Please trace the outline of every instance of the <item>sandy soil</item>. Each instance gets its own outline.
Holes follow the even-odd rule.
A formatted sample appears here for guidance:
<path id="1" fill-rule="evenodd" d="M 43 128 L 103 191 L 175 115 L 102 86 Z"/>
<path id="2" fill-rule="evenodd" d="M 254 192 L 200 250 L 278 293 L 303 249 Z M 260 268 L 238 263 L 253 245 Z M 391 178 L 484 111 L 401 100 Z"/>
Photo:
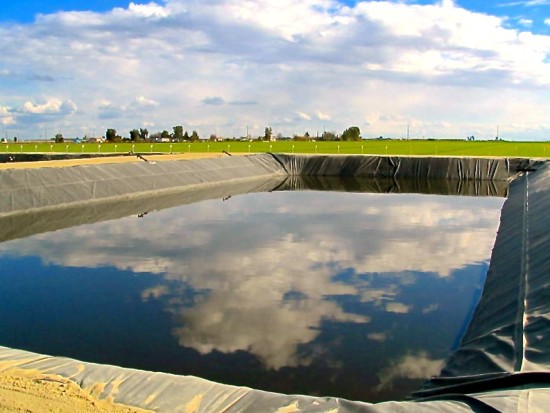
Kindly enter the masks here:
<path id="1" fill-rule="evenodd" d="M 83 158 L 81 159 L 54 160 L 48 161 L 24 162 L 16 162 L 0 163 L 0 170 L 5 169 L 24 169 L 31 168 L 54 167 L 65 167 L 79 165 L 116 163 L 139 162 L 145 162 L 135 156 L 115 156 L 113 157 Z M 146 160 L 157 162 L 175 160 L 209 158 L 214 158 L 228 156 L 222 153 L 185 153 L 183 154 L 143 155 Z M 232 154 L 233 156 L 238 155 L 247 155 L 245 154 Z"/>
<path id="2" fill-rule="evenodd" d="M 13 368 L 0 371 L 0 412 L 34 413 L 53 412 L 58 413 L 91 412 L 114 413 L 143 413 L 151 411 L 117 404 L 109 400 L 101 400 L 69 380 L 59 376 L 43 374 L 37 371 Z"/>

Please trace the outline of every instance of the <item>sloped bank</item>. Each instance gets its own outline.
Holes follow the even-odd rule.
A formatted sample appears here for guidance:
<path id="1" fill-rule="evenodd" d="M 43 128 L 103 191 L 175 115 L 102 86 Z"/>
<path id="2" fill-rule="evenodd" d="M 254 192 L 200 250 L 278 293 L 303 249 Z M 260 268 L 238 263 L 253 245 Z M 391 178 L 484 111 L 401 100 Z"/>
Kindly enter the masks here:
<path id="1" fill-rule="evenodd" d="M 60 207 L 154 194 L 173 193 L 192 188 L 205 188 L 213 185 L 230 184 L 247 180 L 301 176 L 314 176 L 371 177 L 394 179 L 406 178 L 424 181 L 438 179 L 485 184 L 498 181 L 506 181 L 516 176 L 518 172 L 531 167 L 529 161 L 517 159 L 388 157 L 380 156 L 303 156 L 260 154 L 259 155 L 178 161 L 150 162 L 145 159 L 123 164 L 111 163 L 96 165 L 82 165 L 59 168 L 48 168 L 8 169 L 0 171 L 0 215 L 18 212 Z"/>
<path id="2" fill-rule="evenodd" d="M 60 357 L 51 357 L 0 347 L 0 366 L 4 364 L 56 374 L 69 378 L 85 388 L 101 388 L 101 398 L 113 397 L 116 402 L 158 411 L 251 412 L 276 411 L 406 412 L 427 411 L 511 411 L 544 410 L 550 397 L 550 369 L 548 278 L 550 242 L 549 228 L 550 224 L 550 167 L 545 163 L 531 163 L 521 160 L 459 160 L 452 158 L 445 164 L 444 159 L 381 157 L 366 158 L 356 157 L 302 157 L 262 155 L 258 157 L 246 157 L 247 173 L 232 170 L 239 158 L 224 158 L 223 164 L 210 165 L 214 172 L 210 173 L 194 169 L 205 164 L 188 161 L 183 165 L 166 166 L 167 175 L 188 175 L 191 186 L 198 187 L 253 179 L 257 175 L 284 177 L 290 175 L 325 176 L 335 175 L 354 176 L 383 176 L 393 178 L 404 174 L 410 177 L 438 179 L 445 178 L 482 181 L 515 179 L 503 208 L 500 226 L 483 295 L 460 347 L 451 357 L 439 377 L 433 378 L 415 395 L 417 402 L 388 402 L 375 405 L 339 399 L 284 395 L 213 383 L 197 378 L 139 371 L 76 361 Z M 59 183 L 59 193 L 49 198 L 30 181 L 15 180 L 17 189 L 31 200 L 28 208 L 56 208 L 81 202 L 68 188 L 73 188 L 69 173 Z M 92 202 L 149 193 L 183 190 L 185 185 L 152 186 L 148 180 L 141 191 L 133 192 L 137 187 L 124 186 L 124 190 L 96 191 L 102 196 L 85 198 Z M 116 175 L 116 183 L 133 178 L 134 168 L 118 170 L 107 168 Z M 19 213 L 23 210 L 22 202 L 4 204 L 3 213 Z M 99 175 L 94 181 L 86 172 L 88 179 L 97 183 L 104 179 L 109 183 L 106 188 L 115 188 L 110 175 Z M 10 191 L 1 173 L 2 190 Z M 34 187 L 42 195 L 32 198 Z M 150 177 L 143 171 L 142 178 L 146 180 Z M 76 169 L 72 174 L 78 175 L 83 172 Z M 183 182 L 181 177 L 173 180 Z"/>

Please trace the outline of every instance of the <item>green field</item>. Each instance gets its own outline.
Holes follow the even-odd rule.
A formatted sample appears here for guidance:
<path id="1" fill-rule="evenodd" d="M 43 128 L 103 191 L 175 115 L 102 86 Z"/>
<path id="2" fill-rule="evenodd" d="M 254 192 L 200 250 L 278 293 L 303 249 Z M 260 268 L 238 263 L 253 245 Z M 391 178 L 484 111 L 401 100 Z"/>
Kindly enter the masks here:
<path id="1" fill-rule="evenodd" d="M 469 141 L 455 140 L 365 140 L 358 142 L 310 142 L 292 141 L 260 142 L 256 141 L 248 142 L 233 141 L 219 142 L 173 143 L 133 143 L 129 142 L 113 143 L 62 143 L 12 142 L 0 144 L 0 153 L 126 153 L 132 151 L 138 153 L 154 153 L 219 152 L 224 151 L 238 153 L 250 153 L 273 152 L 277 153 L 340 154 L 366 154 L 456 156 L 496 156 L 519 157 L 545 157 L 550 156 L 550 142 Z"/>

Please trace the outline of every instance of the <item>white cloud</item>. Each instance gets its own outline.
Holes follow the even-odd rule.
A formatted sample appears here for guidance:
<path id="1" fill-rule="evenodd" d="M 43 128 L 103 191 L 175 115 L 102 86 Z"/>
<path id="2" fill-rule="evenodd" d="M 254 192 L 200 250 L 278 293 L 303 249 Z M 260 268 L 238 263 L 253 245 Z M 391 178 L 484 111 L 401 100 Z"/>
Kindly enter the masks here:
<path id="1" fill-rule="evenodd" d="M 543 5 L 550 5 L 550 0 L 523 0 L 525 1 L 520 1 L 505 3 L 501 5 L 503 6 L 518 6 L 533 7 Z"/>
<path id="2" fill-rule="evenodd" d="M 320 111 L 317 111 L 316 113 L 317 119 L 322 120 L 329 120 L 331 119 L 330 115 L 327 114 Z"/>
<path id="3" fill-rule="evenodd" d="M 137 96 L 134 102 L 135 106 L 146 107 L 155 107 L 159 106 L 159 102 L 151 99 L 149 99 L 143 96 L 139 96 L 138 98 Z"/>
<path id="4" fill-rule="evenodd" d="M 302 112 L 297 112 L 297 114 L 300 119 L 308 121 L 311 120 L 311 116 L 306 113 Z"/>
<path id="5" fill-rule="evenodd" d="M 10 112 L 10 108 L 4 106 L 0 106 L 0 123 L 3 125 L 7 126 L 15 124 L 15 120 L 11 113 Z"/>
<path id="6" fill-rule="evenodd" d="M 152 109 L 159 106 L 159 102 L 142 96 L 137 96 L 129 104 L 117 105 L 107 100 L 101 100 L 96 102 L 96 106 L 99 118 L 104 120 L 126 118 L 135 115 L 145 115 Z M 144 125 L 149 122 L 141 120 L 138 126 Z"/>
<path id="7" fill-rule="evenodd" d="M 79 131 L 83 124 L 132 130 L 147 120 L 167 129 L 176 124 L 182 124 L 181 114 L 185 113 L 185 122 L 205 136 L 215 130 L 224 135 L 232 136 L 236 125 L 278 125 L 275 131 L 291 136 L 316 122 L 338 132 L 361 121 L 389 113 L 423 125 L 422 136 L 465 137 L 477 129 L 486 137 L 493 137 L 494 125 L 523 124 L 512 137 L 542 138 L 541 133 L 548 131 L 546 109 L 550 104 L 550 63 L 546 60 L 550 50 L 550 37 L 506 28 L 503 19 L 466 10 L 450 1 L 427 5 L 385 1 L 363 1 L 350 8 L 334 0 L 261 0 L 246 2 L 231 0 L 212 0 L 200 2 L 170 0 L 165 3 L 131 4 L 105 13 L 67 12 L 39 16 L 33 24 L 0 26 L 0 46 L 10 58 L 0 63 L 0 76 L 11 78 L 9 90 L 3 91 L 4 105 L 20 108 L 26 101 L 37 102 L 44 96 L 58 96 L 59 100 L 76 102 L 80 110 L 72 116 L 62 118 L 66 126 Z M 368 126 L 373 136 L 400 135 L 404 125 L 374 123 Z M 155 102 L 143 113 L 130 104 L 138 95 Z M 97 111 L 93 103 L 102 99 L 111 100 L 114 111 Z M 21 130 L 36 130 L 23 119 L 14 119 Z M 239 102 L 253 102 L 243 111 Z M 203 106 L 215 98 L 218 104 Z"/>
<path id="8" fill-rule="evenodd" d="M 518 21 L 519 24 L 526 27 L 531 27 L 533 24 L 533 20 L 525 18 L 520 18 Z"/>
<path id="9" fill-rule="evenodd" d="M 29 125 L 51 122 L 58 122 L 69 117 L 74 115 L 78 109 L 76 104 L 70 100 L 63 100 L 54 98 L 46 100 L 41 103 L 34 103 L 30 101 L 26 101 L 19 108 L 14 108 L 5 106 L 0 108 L 0 122 L 5 125 L 17 125 L 21 123 L 25 123 Z"/>
<path id="10" fill-rule="evenodd" d="M 168 17 L 170 13 L 168 9 L 153 2 L 146 4 L 136 4 L 132 2 L 129 5 L 128 10 L 132 13 L 139 16 L 144 17 L 152 17 L 163 18 Z"/>
<path id="11" fill-rule="evenodd" d="M 19 113 L 32 114 L 50 114 L 69 113 L 74 113 L 77 109 L 76 105 L 72 102 L 70 100 L 65 102 L 57 99 L 54 99 L 42 104 L 36 104 L 29 101 L 24 103 L 22 107 L 19 111 Z"/>

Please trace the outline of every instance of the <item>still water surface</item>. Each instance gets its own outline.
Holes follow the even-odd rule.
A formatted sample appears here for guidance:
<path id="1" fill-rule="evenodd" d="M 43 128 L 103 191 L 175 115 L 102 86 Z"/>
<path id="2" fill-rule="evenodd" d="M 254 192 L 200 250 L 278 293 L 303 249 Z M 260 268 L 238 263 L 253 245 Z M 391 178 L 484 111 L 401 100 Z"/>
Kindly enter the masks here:
<path id="1" fill-rule="evenodd" d="M 504 199 L 425 195 L 392 195 L 307 191 L 261 193 L 203 202 L 137 216 L 55 231 L 0 244 L 0 344 L 32 351 L 142 369 L 194 375 L 225 383 L 281 392 L 341 397 L 372 402 L 404 398 L 428 377 L 437 374 L 464 332 L 482 289 Z"/>

